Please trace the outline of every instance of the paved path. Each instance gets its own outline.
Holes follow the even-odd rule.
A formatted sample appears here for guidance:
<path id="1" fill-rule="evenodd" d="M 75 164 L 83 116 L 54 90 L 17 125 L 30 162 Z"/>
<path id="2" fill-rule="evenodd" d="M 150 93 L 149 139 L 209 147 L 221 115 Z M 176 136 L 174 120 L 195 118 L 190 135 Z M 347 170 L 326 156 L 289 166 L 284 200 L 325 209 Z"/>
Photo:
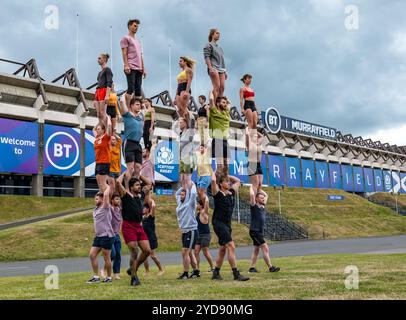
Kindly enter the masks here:
<path id="1" fill-rule="evenodd" d="M 331 240 L 312 240 L 281 242 L 270 245 L 271 257 L 277 257 L 300 256 L 325 254 L 346 253 L 372 253 L 376 254 L 399 253 L 406 253 L 406 235 L 399 236 L 362 238 Z M 56 265 L 61 273 L 90 271 L 90 264 L 88 258 L 68 258 L 66 259 L 33 261 L 9 263 L 0 263 L 0 277 L 6 277 L 32 275 L 39 275 L 43 274 L 46 266 L 51 265 Z M 181 254 L 176 252 L 168 253 L 158 253 L 161 262 L 165 265 L 181 264 Z M 238 259 L 249 259 L 252 251 L 252 247 L 238 247 L 236 253 Z M 129 263 L 129 257 L 127 255 L 123 257 L 122 266 L 125 268 Z M 216 250 L 211 251 L 214 258 L 217 256 Z M 123 252 L 126 253 L 127 249 L 123 247 Z M 203 262 L 206 259 L 202 256 Z"/>

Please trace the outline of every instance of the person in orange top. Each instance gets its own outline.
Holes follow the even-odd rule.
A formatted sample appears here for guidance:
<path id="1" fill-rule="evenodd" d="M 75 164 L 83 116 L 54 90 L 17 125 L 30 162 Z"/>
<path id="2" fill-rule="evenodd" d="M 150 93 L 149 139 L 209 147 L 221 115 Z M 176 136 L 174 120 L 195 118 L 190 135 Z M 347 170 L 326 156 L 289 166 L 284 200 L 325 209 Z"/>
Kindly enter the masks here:
<path id="1" fill-rule="evenodd" d="M 104 192 L 107 186 L 107 179 L 109 175 L 110 171 L 110 138 L 112 133 L 111 128 L 111 120 L 109 116 L 107 116 L 106 123 L 100 123 L 93 128 L 93 133 L 95 137 L 94 146 L 95 151 L 96 165 L 95 172 L 96 178 L 100 192 Z"/>
<path id="2" fill-rule="evenodd" d="M 116 93 L 114 89 L 114 82 L 113 84 L 110 93 L 107 106 L 107 115 L 110 116 L 112 125 L 112 132 L 115 133 L 115 132 L 117 121 L 120 117 L 120 114 L 118 108 L 118 99 Z"/>
<path id="3" fill-rule="evenodd" d="M 122 140 L 119 135 L 115 134 L 114 133 L 111 137 L 110 144 L 110 165 L 109 186 L 110 184 L 112 190 L 112 194 L 114 194 L 115 188 L 115 181 L 121 174 L 121 150 Z"/>

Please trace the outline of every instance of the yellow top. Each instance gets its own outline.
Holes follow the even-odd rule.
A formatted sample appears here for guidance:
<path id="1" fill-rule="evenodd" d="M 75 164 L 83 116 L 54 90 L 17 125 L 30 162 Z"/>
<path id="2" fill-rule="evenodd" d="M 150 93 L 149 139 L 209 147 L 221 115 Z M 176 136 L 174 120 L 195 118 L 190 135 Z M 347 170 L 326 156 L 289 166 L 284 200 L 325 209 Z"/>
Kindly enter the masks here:
<path id="1" fill-rule="evenodd" d="M 184 71 L 181 71 L 177 77 L 177 80 L 180 82 L 185 82 L 187 81 L 187 77 L 186 70 L 182 70 Z"/>

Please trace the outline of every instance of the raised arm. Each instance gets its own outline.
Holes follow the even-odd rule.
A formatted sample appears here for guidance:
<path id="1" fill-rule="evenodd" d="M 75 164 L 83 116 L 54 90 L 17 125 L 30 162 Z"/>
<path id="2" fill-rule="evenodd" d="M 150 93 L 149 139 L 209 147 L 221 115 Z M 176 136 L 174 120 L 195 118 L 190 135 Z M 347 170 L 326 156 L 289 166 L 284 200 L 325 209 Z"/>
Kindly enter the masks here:
<path id="1" fill-rule="evenodd" d="M 110 187 L 107 183 L 106 188 L 103 193 L 103 208 L 110 208 Z"/>
<path id="2" fill-rule="evenodd" d="M 231 188 L 237 193 L 239 188 L 241 184 L 240 180 L 236 177 L 232 176 L 229 176 L 229 177 L 231 184 Z"/>
<path id="3" fill-rule="evenodd" d="M 126 103 L 125 95 L 123 94 L 120 98 L 119 102 L 118 103 L 120 113 L 122 116 L 129 112 L 128 107 Z"/>
<path id="4" fill-rule="evenodd" d="M 127 191 L 124 187 L 122 183 L 123 183 L 124 178 L 125 174 L 125 172 L 120 175 L 120 176 L 116 181 L 116 188 L 118 191 L 121 198 L 125 195 Z"/>
<path id="5" fill-rule="evenodd" d="M 106 134 L 109 138 L 110 137 L 113 135 L 112 129 L 112 125 L 110 116 L 107 115 L 105 118 L 106 118 Z"/>
<path id="6" fill-rule="evenodd" d="M 262 194 L 264 196 L 265 200 L 265 204 L 267 203 L 268 199 L 268 195 L 264 190 L 260 189 L 259 188 L 257 192 Z"/>
<path id="7" fill-rule="evenodd" d="M 240 98 L 240 104 L 243 115 L 245 112 L 243 107 L 244 105 L 243 90 L 243 88 L 240 88 L 239 94 Z"/>
<path id="8" fill-rule="evenodd" d="M 254 189 L 252 185 L 250 187 L 250 195 L 249 193 L 250 199 L 250 205 L 253 206 L 256 204 L 256 199 L 255 199 L 256 197 Z"/>
<path id="9" fill-rule="evenodd" d="M 152 187 L 152 181 L 149 179 L 141 175 L 140 174 L 140 179 L 147 187 L 151 189 Z"/>
<path id="10" fill-rule="evenodd" d="M 212 195 L 215 196 L 219 191 L 219 187 L 217 183 L 217 180 L 216 175 L 214 171 L 212 171 L 211 178 L 211 185 Z"/>
<path id="11" fill-rule="evenodd" d="M 209 96 L 209 108 L 211 109 L 216 107 L 214 99 L 214 95 L 213 91 L 210 91 Z"/>

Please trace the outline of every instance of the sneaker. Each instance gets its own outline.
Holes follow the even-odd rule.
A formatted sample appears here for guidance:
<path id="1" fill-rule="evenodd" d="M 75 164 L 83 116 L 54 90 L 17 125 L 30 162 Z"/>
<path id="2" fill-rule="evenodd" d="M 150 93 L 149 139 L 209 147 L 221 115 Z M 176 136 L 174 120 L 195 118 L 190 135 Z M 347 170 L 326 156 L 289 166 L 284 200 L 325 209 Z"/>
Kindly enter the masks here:
<path id="1" fill-rule="evenodd" d="M 278 267 L 273 266 L 269 268 L 269 272 L 273 272 L 271 273 L 275 272 L 279 272 L 280 270 L 280 268 Z"/>
<path id="2" fill-rule="evenodd" d="M 210 268 L 209 267 L 208 272 L 212 272 L 210 273 L 214 272 L 215 269 L 214 268 Z"/>
<path id="3" fill-rule="evenodd" d="M 185 280 L 189 278 L 188 275 L 189 274 L 184 273 L 178 277 L 177 280 Z"/>
<path id="4" fill-rule="evenodd" d="M 251 267 L 248 272 L 249 273 L 258 273 L 257 269 L 255 267 Z"/>
<path id="5" fill-rule="evenodd" d="M 87 284 L 100 283 L 101 281 L 99 277 L 96 277 L 94 276 L 86 282 Z"/>
<path id="6" fill-rule="evenodd" d="M 223 278 L 221 276 L 219 271 L 215 271 L 215 270 L 213 271 L 212 280 L 223 280 Z"/>
<path id="7" fill-rule="evenodd" d="M 112 283 L 112 279 L 108 277 L 107 277 L 101 282 L 106 283 Z"/>
<path id="8" fill-rule="evenodd" d="M 239 281 L 246 281 L 250 279 L 250 278 L 244 276 L 239 273 L 239 271 L 237 271 L 234 275 L 234 280 Z"/>
<path id="9" fill-rule="evenodd" d="M 131 283 L 130 281 L 131 286 L 137 286 L 141 284 L 138 278 L 138 277 L 135 276 L 131 278 Z"/>
<path id="10" fill-rule="evenodd" d="M 129 276 L 131 276 L 131 268 L 128 268 L 127 271 L 126 271 Z"/>
<path id="11" fill-rule="evenodd" d="M 194 270 L 191 275 L 190 278 L 200 278 L 200 271 L 198 270 Z"/>

